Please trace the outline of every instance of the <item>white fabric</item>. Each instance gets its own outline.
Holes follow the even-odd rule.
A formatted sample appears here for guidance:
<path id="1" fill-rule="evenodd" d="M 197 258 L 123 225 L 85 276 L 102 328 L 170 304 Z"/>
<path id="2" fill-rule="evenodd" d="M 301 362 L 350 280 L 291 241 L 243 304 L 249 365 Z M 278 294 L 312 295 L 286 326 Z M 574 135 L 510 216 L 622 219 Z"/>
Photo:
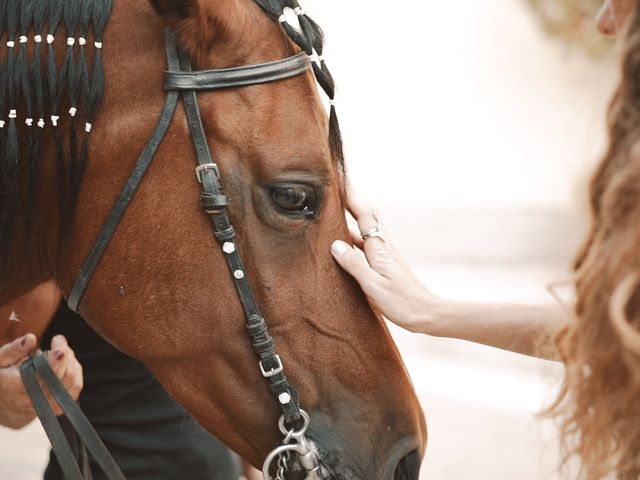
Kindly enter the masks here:
<path id="1" fill-rule="evenodd" d="M 28 39 L 26 36 L 20 36 L 19 41 L 22 45 L 22 43 L 27 43 Z"/>
<path id="2" fill-rule="evenodd" d="M 11 109 L 9 113 L 9 118 L 14 119 L 17 117 L 17 113 L 15 109 Z"/>
<path id="3" fill-rule="evenodd" d="M 34 41 L 37 43 L 41 43 L 42 41 L 42 36 L 40 35 L 35 35 L 34 37 Z"/>
<path id="4" fill-rule="evenodd" d="M 67 45 L 69 46 L 73 46 L 75 43 L 75 38 L 71 37 L 68 37 L 67 40 Z"/>
<path id="5" fill-rule="evenodd" d="M 45 124 L 45 122 L 43 118 L 40 118 L 37 123 L 38 127 L 43 128 L 44 128 Z"/>
<path id="6" fill-rule="evenodd" d="M 85 38 L 83 37 L 79 37 L 78 40 L 79 45 L 82 46 L 86 45 L 87 42 Z"/>
<path id="7" fill-rule="evenodd" d="M 58 126 L 58 124 L 59 116 L 53 115 L 51 117 L 52 125 L 54 126 Z"/>
<path id="8" fill-rule="evenodd" d="M 92 128 L 92 124 L 90 123 L 86 123 L 85 126 L 85 131 L 88 133 L 90 133 Z"/>
<path id="9" fill-rule="evenodd" d="M 12 48 L 15 46 L 15 42 L 13 41 L 7 41 L 7 44 L 6 42 L 7 47 Z"/>
<path id="10" fill-rule="evenodd" d="M 75 107 L 71 107 L 69 110 L 69 114 L 73 117 L 75 117 L 75 116 L 77 112 L 77 108 Z"/>
<path id="11" fill-rule="evenodd" d="M 48 44 L 52 44 L 54 41 L 55 37 L 53 35 L 49 34 L 47 36 L 47 42 Z"/>
<path id="12" fill-rule="evenodd" d="M 100 49 L 101 49 L 103 44 L 101 43 L 103 42 L 94 42 L 94 44 L 95 48 Z"/>

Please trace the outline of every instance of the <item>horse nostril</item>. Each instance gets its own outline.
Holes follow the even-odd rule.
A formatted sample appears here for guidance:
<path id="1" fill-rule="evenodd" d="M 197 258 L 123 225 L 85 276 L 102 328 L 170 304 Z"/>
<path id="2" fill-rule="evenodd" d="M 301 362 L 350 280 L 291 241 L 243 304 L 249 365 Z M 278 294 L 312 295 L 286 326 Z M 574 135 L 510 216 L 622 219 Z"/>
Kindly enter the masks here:
<path id="1" fill-rule="evenodd" d="M 393 480 L 418 480 L 419 476 L 421 461 L 419 450 L 413 450 L 413 451 L 404 456 L 399 462 L 395 472 Z"/>

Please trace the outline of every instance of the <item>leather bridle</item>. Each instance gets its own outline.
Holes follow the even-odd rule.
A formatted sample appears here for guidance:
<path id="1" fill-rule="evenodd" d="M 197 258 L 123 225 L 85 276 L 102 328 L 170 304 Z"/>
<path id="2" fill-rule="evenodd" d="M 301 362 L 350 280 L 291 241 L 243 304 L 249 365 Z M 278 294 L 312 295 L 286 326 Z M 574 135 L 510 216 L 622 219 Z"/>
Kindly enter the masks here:
<path id="1" fill-rule="evenodd" d="M 283 480 L 285 470 L 290 467 L 291 453 L 296 454 L 298 463 L 307 473 L 307 480 L 323 479 L 323 475 L 316 451 L 305 435 L 309 424 L 309 416 L 300 407 L 298 394 L 285 377 L 282 363 L 258 306 L 245 272 L 227 210 L 229 199 L 223 192 L 218 168 L 210 151 L 199 110 L 196 91 L 240 87 L 277 81 L 301 75 L 311 69 L 311 60 L 307 54 L 301 53 L 279 61 L 233 68 L 192 71 L 188 57 L 176 44 L 173 33 L 167 29 L 164 34 L 168 67 L 163 85 L 167 92 L 163 110 L 153 133 L 142 152 L 123 190 L 111 211 L 69 295 L 68 304 L 72 310 L 77 311 L 90 280 L 153 159 L 170 125 L 180 96 L 183 102 L 198 164 L 196 171 L 197 180 L 202 186 L 201 205 L 211 220 L 215 236 L 224 254 L 245 315 L 247 331 L 259 360 L 258 366 L 282 412 L 278 427 L 284 437 L 282 444 L 268 456 L 263 467 L 263 478 L 269 480 L 271 464 L 277 461 L 276 479 Z M 111 479 L 125 479 L 95 433 L 87 422 L 78 419 L 83 414 L 61 386 L 40 354 L 22 365 L 21 374 L 40 419 L 54 430 L 46 430 L 67 480 L 83 480 L 80 470 L 64 445 L 64 435 L 51 425 L 52 412 L 39 387 L 36 375 L 46 384 L 94 457 L 104 460 L 98 462 Z"/>

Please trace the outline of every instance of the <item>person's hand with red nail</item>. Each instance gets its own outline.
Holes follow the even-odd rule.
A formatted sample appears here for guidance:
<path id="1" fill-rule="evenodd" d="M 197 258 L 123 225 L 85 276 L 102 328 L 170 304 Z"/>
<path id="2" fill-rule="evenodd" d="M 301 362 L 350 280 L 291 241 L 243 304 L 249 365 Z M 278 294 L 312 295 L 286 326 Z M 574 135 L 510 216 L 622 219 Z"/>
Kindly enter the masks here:
<path id="1" fill-rule="evenodd" d="M 19 366 L 37 347 L 36 335 L 28 334 L 0 347 L 0 425 L 14 429 L 19 429 L 30 423 L 36 415 L 20 377 Z M 52 339 L 51 350 L 45 353 L 52 368 L 73 398 L 77 399 L 83 385 L 83 379 L 82 368 L 63 336 L 57 336 Z M 57 414 L 61 414 L 56 402 L 49 398 L 50 403 Z"/>

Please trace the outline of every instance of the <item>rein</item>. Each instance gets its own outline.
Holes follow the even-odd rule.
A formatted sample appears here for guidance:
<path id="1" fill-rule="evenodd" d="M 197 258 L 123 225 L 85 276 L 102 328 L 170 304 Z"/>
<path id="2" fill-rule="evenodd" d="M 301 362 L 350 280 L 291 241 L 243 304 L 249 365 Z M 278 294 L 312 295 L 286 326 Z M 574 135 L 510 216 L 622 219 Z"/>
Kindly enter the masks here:
<path id="1" fill-rule="evenodd" d="M 310 422 L 308 414 L 300 408 L 298 393 L 289 383 L 284 374 L 281 358 L 277 354 L 265 320 L 261 314 L 245 272 L 235 239 L 235 231 L 230 222 L 227 209 L 230 200 L 222 191 L 219 171 L 210 151 L 199 111 L 196 91 L 239 87 L 273 82 L 301 75 L 311 69 L 311 60 L 305 52 L 282 60 L 249 66 L 198 71 L 192 71 L 190 62 L 185 53 L 178 48 L 173 34 L 167 29 L 164 34 L 168 67 L 165 77 L 164 87 L 167 92 L 164 107 L 153 134 L 143 150 L 121 194 L 112 209 L 69 295 L 68 304 L 71 309 L 77 311 L 90 280 L 154 157 L 170 125 L 180 96 L 183 102 L 198 164 L 195 170 L 197 179 L 202 188 L 201 204 L 212 223 L 214 234 L 222 249 L 245 314 L 247 331 L 258 359 L 258 366 L 282 412 L 278 427 L 284 438 L 281 444 L 266 457 L 263 467 L 264 480 L 271 480 L 270 470 L 273 463 L 277 462 L 276 480 L 284 480 L 285 471 L 289 470 L 292 453 L 305 471 L 307 480 L 321 480 L 323 476 L 317 452 L 305 435 Z M 75 402 L 63 396 L 66 392 L 41 354 L 22 364 L 21 373 L 25 386 L 46 431 L 64 474 L 68 480 L 83 480 L 82 476 L 64 435 L 38 384 L 37 377 L 46 385 L 110 480 L 125 480 L 123 475 Z"/>

